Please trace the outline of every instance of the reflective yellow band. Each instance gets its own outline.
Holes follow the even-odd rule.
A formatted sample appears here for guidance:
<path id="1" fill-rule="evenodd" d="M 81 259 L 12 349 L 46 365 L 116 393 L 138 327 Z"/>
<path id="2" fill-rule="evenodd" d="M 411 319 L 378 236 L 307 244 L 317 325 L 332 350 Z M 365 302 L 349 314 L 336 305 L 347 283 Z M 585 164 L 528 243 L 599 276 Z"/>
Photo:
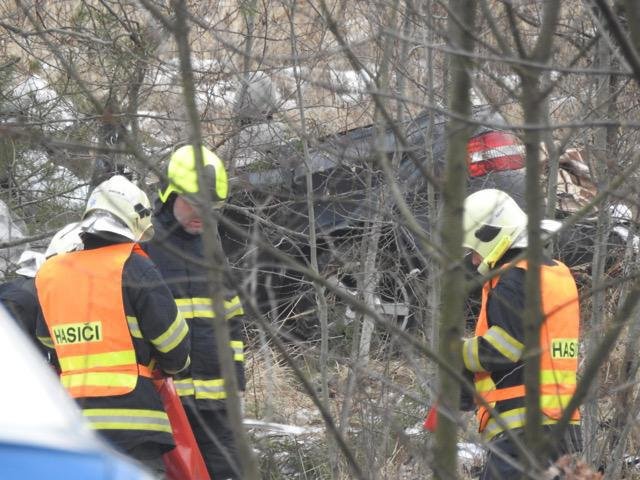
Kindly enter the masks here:
<path id="1" fill-rule="evenodd" d="M 499 414 L 500 418 L 504 421 L 509 429 L 521 428 L 524 427 L 526 419 L 526 413 L 525 408 L 518 408 L 511 410 Z M 494 417 L 488 421 L 487 426 L 483 432 L 483 436 L 485 440 L 489 440 L 504 430 L 497 422 Z M 543 425 L 549 425 L 557 423 L 557 420 L 543 415 L 542 422 Z M 576 420 L 577 421 L 570 421 L 570 424 L 577 424 L 580 422 Z"/>
<path id="2" fill-rule="evenodd" d="M 181 396 L 191 396 L 195 395 L 195 399 L 223 400 L 227 397 L 223 378 L 206 380 L 187 378 L 185 379 L 174 379 L 174 383 L 177 393 Z"/>
<path id="3" fill-rule="evenodd" d="M 165 372 L 171 375 L 177 374 L 177 373 L 181 372 L 189 367 L 190 363 L 191 363 L 190 356 L 188 356 L 183 366 L 176 369 L 163 369 Z"/>
<path id="4" fill-rule="evenodd" d="M 564 409 L 569 403 L 573 395 L 571 394 L 563 394 L 561 395 L 541 395 L 540 400 L 540 404 L 543 409 L 547 408 L 552 409 Z"/>
<path id="5" fill-rule="evenodd" d="M 223 379 L 202 380 L 194 379 L 193 382 L 195 389 L 195 393 L 196 399 L 200 399 L 221 400 L 227 397 Z"/>
<path id="6" fill-rule="evenodd" d="M 235 297 L 228 301 L 224 301 L 225 315 L 225 319 L 228 320 L 236 316 L 244 315 L 244 311 L 239 297 L 235 295 Z"/>
<path id="7" fill-rule="evenodd" d="M 184 316 L 185 319 L 200 318 L 215 318 L 215 309 L 212 308 L 212 302 L 210 298 L 204 297 L 195 297 L 191 298 L 176 299 L 176 304 L 180 313 Z M 243 315 L 244 313 L 239 297 L 237 296 L 228 301 L 225 300 L 223 306 L 226 321 L 238 315 Z"/>
<path id="8" fill-rule="evenodd" d="M 524 426 L 526 413 L 524 408 L 518 408 L 500 414 L 500 417 L 509 429 L 519 428 Z M 504 430 L 497 422 L 495 418 L 491 418 L 488 423 L 483 433 L 486 440 L 489 440 Z"/>
<path id="9" fill-rule="evenodd" d="M 138 374 L 128 374 L 104 372 L 85 372 L 87 373 L 67 374 L 61 375 L 61 381 L 64 387 L 68 388 L 91 387 L 129 387 L 133 389 L 137 382 Z"/>
<path id="10" fill-rule="evenodd" d="M 191 396 L 195 394 L 195 391 L 192 378 L 188 378 L 184 379 L 174 379 L 174 385 L 179 396 Z"/>
<path id="11" fill-rule="evenodd" d="M 54 347 L 53 341 L 51 337 L 47 336 L 48 337 L 43 337 L 37 336 L 38 340 L 46 347 L 53 349 Z"/>
<path id="12" fill-rule="evenodd" d="M 168 417 L 165 412 L 153 410 L 135 409 L 84 409 L 83 414 L 90 423 L 92 428 L 102 430 L 138 430 L 159 431 L 172 433 L 172 431 Z"/>
<path id="13" fill-rule="evenodd" d="M 175 300 L 178 310 L 183 316 L 186 319 L 190 319 L 196 317 L 213 318 L 212 308 L 210 308 L 212 303 L 210 298 L 183 298 Z"/>
<path id="14" fill-rule="evenodd" d="M 161 335 L 152 340 L 152 342 L 159 351 L 163 353 L 167 353 L 173 349 L 185 338 L 188 333 L 188 327 L 180 311 L 178 311 L 175 319 L 165 332 Z"/>
<path id="15" fill-rule="evenodd" d="M 575 370 L 542 370 L 540 377 L 540 382 L 542 385 L 551 384 L 577 385 L 577 375 Z"/>
<path id="16" fill-rule="evenodd" d="M 506 358 L 515 363 L 521 358 L 524 348 L 523 344 L 514 338 L 505 330 L 497 326 L 491 326 L 482 337 L 494 348 Z"/>
<path id="17" fill-rule="evenodd" d="M 496 386 L 493 380 L 490 376 L 486 376 L 488 377 L 475 381 L 475 388 L 478 393 L 483 393 L 491 391 L 496 389 Z"/>
<path id="18" fill-rule="evenodd" d="M 122 351 L 96 354 L 92 354 L 64 357 L 59 357 L 60 366 L 63 372 L 85 370 L 100 367 L 111 367 L 137 364 L 136 356 L 133 350 Z"/>
<path id="19" fill-rule="evenodd" d="M 234 361 L 238 361 L 240 362 L 244 361 L 244 343 L 241 341 L 230 341 L 230 345 L 234 353 L 233 357 Z"/>
<path id="20" fill-rule="evenodd" d="M 481 364 L 480 364 L 478 348 L 478 337 L 472 337 L 464 340 L 462 349 L 463 353 L 463 359 L 466 369 L 472 372 L 481 372 L 485 371 Z"/>
<path id="21" fill-rule="evenodd" d="M 126 316 L 127 321 L 129 329 L 131 336 L 135 338 L 141 339 L 143 338 L 141 330 L 140 330 L 137 318 L 134 316 Z"/>

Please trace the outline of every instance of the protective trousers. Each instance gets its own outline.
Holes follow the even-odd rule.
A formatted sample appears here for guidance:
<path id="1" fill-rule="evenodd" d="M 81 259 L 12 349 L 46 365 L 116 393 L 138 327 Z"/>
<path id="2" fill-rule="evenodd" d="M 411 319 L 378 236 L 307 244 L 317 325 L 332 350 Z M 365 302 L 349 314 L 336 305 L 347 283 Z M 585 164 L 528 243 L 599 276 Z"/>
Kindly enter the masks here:
<path id="1" fill-rule="evenodd" d="M 193 401 L 184 402 L 185 410 L 211 478 L 216 480 L 235 479 L 241 479 L 241 469 L 238 454 L 227 414 L 226 409 L 211 410 L 207 409 L 198 409 Z"/>
<path id="2" fill-rule="evenodd" d="M 507 434 L 503 432 L 495 437 L 489 442 L 487 458 L 482 472 L 480 476 L 480 480 L 492 480 L 515 479 L 519 478 L 522 473 L 522 463 L 519 459 L 519 450 Z M 563 455 L 578 452 L 582 450 L 582 441 L 580 427 L 579 425 L 569 425 L 563 439 L 556 450 L 552 452 L 549 457 L 549 465 Z M 524 429 L 512 429 L 512 433 L 524 443 Z M 551 436 L 553 425 L 543 426 L 544 435 Z"/>

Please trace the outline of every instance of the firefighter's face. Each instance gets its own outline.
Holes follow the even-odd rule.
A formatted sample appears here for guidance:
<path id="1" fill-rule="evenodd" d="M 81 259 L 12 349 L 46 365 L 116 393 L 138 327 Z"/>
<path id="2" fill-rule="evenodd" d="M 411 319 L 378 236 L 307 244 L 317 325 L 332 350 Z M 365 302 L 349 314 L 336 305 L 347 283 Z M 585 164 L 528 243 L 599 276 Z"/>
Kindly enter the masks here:
<path id="1" fill-rule="evenodd" d="M 185 231 L 191 234 L 200 234 L 203 230 L 203 224 L 202 219 L 197 207 L 179 195 L 176 199 L 173 208 L 173 213 L 175 218 Z"/>

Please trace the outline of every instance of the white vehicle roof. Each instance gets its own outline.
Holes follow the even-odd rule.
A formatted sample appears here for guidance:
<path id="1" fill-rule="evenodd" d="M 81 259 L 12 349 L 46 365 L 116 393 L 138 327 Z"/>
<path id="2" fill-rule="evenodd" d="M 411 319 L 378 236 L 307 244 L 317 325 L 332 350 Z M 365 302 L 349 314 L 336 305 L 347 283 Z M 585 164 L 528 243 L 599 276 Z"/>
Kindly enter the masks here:
<path id="1" fill-rule="evenodd" d="M 0 304 L 0 364 L 4 366 L 0 379 L 2 386 L 0 390 L 0 442 L 26 444 L 59 449 L 93 450 L 106 448 L 94 433 L 90 430 L 79 409 L 61 385 L 55 373 L 21 330 L 4 308 Z"/>

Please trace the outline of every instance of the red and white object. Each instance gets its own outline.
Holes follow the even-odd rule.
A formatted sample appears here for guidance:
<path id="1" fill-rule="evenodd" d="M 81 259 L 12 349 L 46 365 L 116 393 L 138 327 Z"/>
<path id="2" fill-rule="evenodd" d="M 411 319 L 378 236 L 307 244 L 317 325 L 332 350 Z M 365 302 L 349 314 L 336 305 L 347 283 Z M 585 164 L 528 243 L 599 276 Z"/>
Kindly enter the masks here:
<path id="1" fill-rule="evenodd" d="M 470 176 L 473 177 L 478 177 L 494 171 L 518 170 L 525 167 L 525 148 L 516 135 L 509 132 L 501 131 L 490 131 L 474 137 L 469 140 L 467 147 L 468 154 L 467 158 Z"/>

